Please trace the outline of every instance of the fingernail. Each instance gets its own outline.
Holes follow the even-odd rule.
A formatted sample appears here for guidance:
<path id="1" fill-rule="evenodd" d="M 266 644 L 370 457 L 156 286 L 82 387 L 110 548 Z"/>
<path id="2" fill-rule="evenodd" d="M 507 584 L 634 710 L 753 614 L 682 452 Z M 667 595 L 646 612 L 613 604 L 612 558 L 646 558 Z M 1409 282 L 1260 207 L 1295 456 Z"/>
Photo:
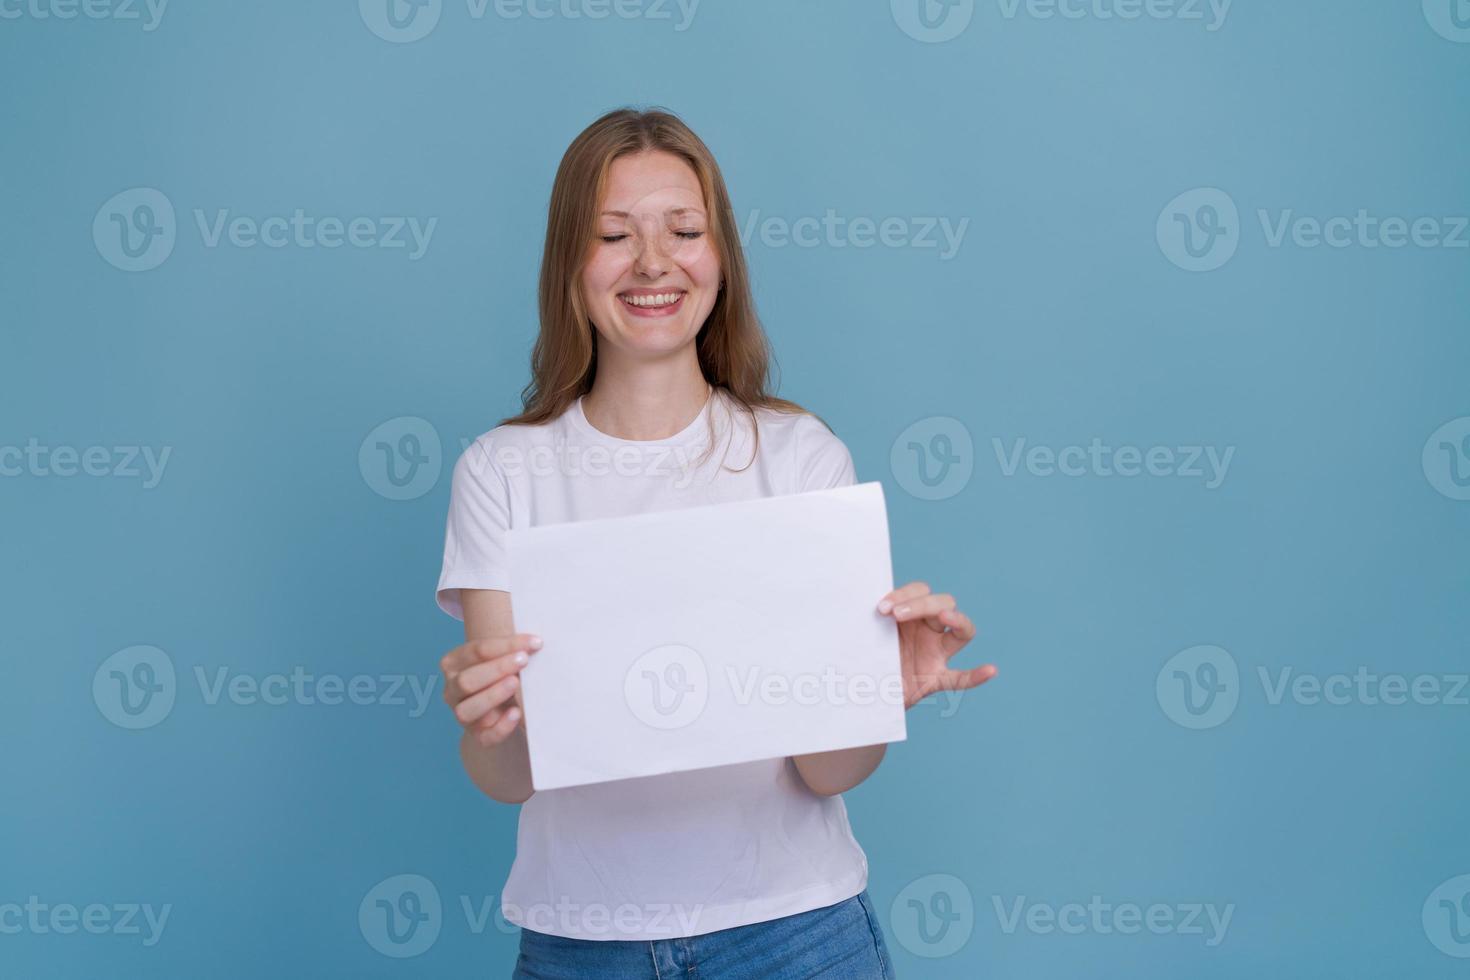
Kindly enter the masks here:
<path id="1" fill-rule="evenodd" d="M 892 608 L 892 602 L 886 598 L 881 600 L 877 607 L 880 614 L 887 615 Z"/>
<path id="2" fill-rule="evenodd" d="M 533 650 L 539 650 L 543 645 L 543 640 L 538 636 L 534 636 L 530 638 L 529 645 Z"/>
<path id="3" fill-rule="evenodd" d="M 512 707 L 506 713 L 506 717 L 514 720 L 520 717 L 520 713 L 519 709 Z"/>
<path id="4" fill-rule="evenodd" d="M 904 615 L 908 613 L 911 606 L 905 605 L 898 607 L 895 611 L 895 615 Z"/>
<path id="5" fill-rule="evenodd" d="M 523 651 L 519 651 L 514 654 L 514 662 L 519 665 L 525 665 L 528 661 L 528 654 Z"/>

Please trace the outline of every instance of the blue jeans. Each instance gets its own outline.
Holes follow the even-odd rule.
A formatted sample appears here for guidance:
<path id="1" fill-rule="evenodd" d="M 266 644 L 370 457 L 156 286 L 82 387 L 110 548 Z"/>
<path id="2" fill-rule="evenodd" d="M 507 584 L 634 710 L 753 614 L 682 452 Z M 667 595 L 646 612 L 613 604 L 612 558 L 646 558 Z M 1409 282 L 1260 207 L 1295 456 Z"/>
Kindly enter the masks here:
<path id="1" fill-rule="evenodd" d="M 522 928 L 519 958 L 512 980 L 672 980 L 689 976 L 712 980 L 895 980 L 880 926 L 866 891 L 828 907 L 682 939 L 639 941 L 567 939 Z"/>

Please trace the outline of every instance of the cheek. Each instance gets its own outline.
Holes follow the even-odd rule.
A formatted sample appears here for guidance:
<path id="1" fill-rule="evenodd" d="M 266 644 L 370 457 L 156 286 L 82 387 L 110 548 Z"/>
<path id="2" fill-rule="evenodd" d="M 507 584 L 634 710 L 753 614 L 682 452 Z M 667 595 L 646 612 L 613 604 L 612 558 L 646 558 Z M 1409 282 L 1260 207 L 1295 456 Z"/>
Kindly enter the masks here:
<path id="1" fill-rule="evenodd" d="M 584 268 L 581 281 L 585 297 L 589 304 L 604 301 L 614 285 L 621 278 L 621 270 L 614 256 L 608 256 L 604 250 L 597 250 Z"/>
<path id="2" fill-rule="evenodd" d="M 686 267 L 685 271 L 692 281 L 701 287 L 713 289 L 718 286 L 721 273 L 721 266 L 718 258 L 711 249 L 707 249 L 697 261 Z"/>

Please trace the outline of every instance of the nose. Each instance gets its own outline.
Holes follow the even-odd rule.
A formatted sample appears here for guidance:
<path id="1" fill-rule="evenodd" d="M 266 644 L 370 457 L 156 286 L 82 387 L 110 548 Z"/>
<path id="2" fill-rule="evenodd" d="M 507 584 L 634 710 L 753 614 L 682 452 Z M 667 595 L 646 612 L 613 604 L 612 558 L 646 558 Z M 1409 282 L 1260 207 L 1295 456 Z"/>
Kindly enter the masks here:
<path id="1" fill-rule="evenodd" d="M 657 220 L 650 215 L 635 219 L 629 218 L 631 224 L 636 222 L 637 227 L 633 228 L 628 240 L 633 246 L 634 269 L 638 275 L 645 278 L 656 279 L 673 265 Z"/>

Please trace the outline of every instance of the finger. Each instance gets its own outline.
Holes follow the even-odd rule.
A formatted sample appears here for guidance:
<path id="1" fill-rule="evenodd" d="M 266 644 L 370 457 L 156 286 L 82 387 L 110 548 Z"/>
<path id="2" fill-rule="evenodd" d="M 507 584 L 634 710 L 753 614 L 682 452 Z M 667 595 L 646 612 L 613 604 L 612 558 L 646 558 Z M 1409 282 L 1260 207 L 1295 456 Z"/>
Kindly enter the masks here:
<path id="1" fill-rule="evenodd" d="M 456 698 L 452 698 L 451 683 L 458 673 L 476 664 L 508 655 L 517 651 L 532 652 L 541 648 L 543 640 L 533 634 L 514 634 L 508 636 L 467 642 L 453 649 L 441 659 L 440 666 L 446 680 L 444 691 L 445 700 L 451 704 L 455 703 Z"/>
<path id="2" fill-rule="evenodd" d="M 462 644 L 446 653 L 440 660 L 439 665 L 442 672 L 447 679 L 473 661 L 473 655 L 467 651 L 468 644 Z"/>
<path id="3" fill-rule="evenodd" d="M 521 697 L 522 688 L 517 688 L 512 698 L 494 707 L 471 726 L 466 726 L 476 733 L 491 729 L 503 718 L 506 711 L 513 708 L 524 714 L 524 709 Z"/>
<path id="4" fill-rule="evenodd" d="M 473 664 L 496 655 L 502 643 L 511 637 L 495 637 L 497 638 L 469 641 L 457 647 L 449 653 L 440 666 L 448 673 L 460 671 Z"/>
<path id="5" fill-rule="evenodd" d="M 538 635 L 527 633 L 517 633 L 504 636 L 476 640 L 465 643 L 451 652 L 446 659 L 450 660 L 449 669 L 462 670 L 473 664 L 501 657 L 518 650 L 530 652 L 540 649 L 543 643 Z"/>
<path id="6" fill-rule="evenodd" d="M 955 608 L 956 602 L 953 596 L 948 594 L 933 594 L 907 600 L 901 600 L 892 611 L 896 621 L 901 622 L 923 619 L 930 628 L 937 632 L 943 632 L 947 626 L 938 619 L 938 613 Z"/>
<path id="7" fill-rule="evenodd" d="M 453 660 L 444 670 L 443 698 L 451 708 L 486 685 L 484 683 L 471 685 L 462 679 L 467 671 L 483 663 L 497 663 L 510 660 L 515 654 L 509 654 L 491 661 L 481 661 L 477 652 L 463 648 L 456 648 L 464 652 Z"/>
<path id="8" fill-rule="evenodd" d="M 514 732 L 521 718 L 521 710 L 515 707 L 511 707 L 505 711 L 502 717 L 491 727 L 476 734 L 477 739 L 481 745 L 487 747 L 502 742 Z"/>
<path id="9" fill-rule="evenodd" d="M 961 671 L 947 670 L 937 674 L 914 675 L 914 689 L 911 696 L 906 698 L 906 707 L 911 707 L 915 704 L 936 693 L 953 691 L 962 692 L 978 686 L 993 678 L 997 673 L 997 668 L 992 663 L 979 667 Z"/>
<path id="10" fill-rule="evenodd" d="M 947 671 L 939 680 L 937 690 L 952 691 L 962 691 L 971 689 L 980 685 L 993 678 L 998 672 L 996 666 L 991 663 L 974 668 L 957 671 Z"/>
<path id="11" fill-rule="evenodd" d="M 886 616 L 895 606 L 904 601 L 926 595 L 931 591 L 927 583 L 920 581 L 914 581 L 907 584 L 890 592 L 881 599 L 878 605 L 878 611 Z"/>
<path id="12" fill-rule="evenodd" d="M 912 706 L 940 689 L 941 675 L 931 674 L 916 674 L 912 676 L 914 684 L 912 692 L 909 692 L 907 699 L 907 706 Z"/>
<path id="13" fill-rule="evenodd" d="M 976 628 L 968 616 L 955 608 L 940 613 L 938 617 L 941 622 L 949 627 L 950 631 L 941 638 L 941 647 L 947 660 L 971 641 L 977 633 Z"/>
<path id="14" fill-rule="evenodd" d="M 523 710 L 523 704 L 522 695 L 523 687 L 519 686 L 512 692 L 512 697 L 506 701 L 493 707 L 469 728 L 476 729 L 491 727 L 500 717 L 502 713 L 509 705 L 513 705 Z"/>
<path id="15" fill-rule="evenodd" d="M 519 684 L 519 677 L 513 675 L 503 679 L 471 696 L 459 702 L 453 709 L 456 717 L 462 725 L 469 725 L 479 719 L 489 710 L 509 701 L 514 691 Z"/>
<path id="16" fill-rule="evenodd" d="M 457 693 L 454 704 L 473 695 L 506 676 L 519 672 L 529 661 L 529 654 L 524 651 L 517 652 L 471 666 L 456 675 L 450 685 Z"/>

